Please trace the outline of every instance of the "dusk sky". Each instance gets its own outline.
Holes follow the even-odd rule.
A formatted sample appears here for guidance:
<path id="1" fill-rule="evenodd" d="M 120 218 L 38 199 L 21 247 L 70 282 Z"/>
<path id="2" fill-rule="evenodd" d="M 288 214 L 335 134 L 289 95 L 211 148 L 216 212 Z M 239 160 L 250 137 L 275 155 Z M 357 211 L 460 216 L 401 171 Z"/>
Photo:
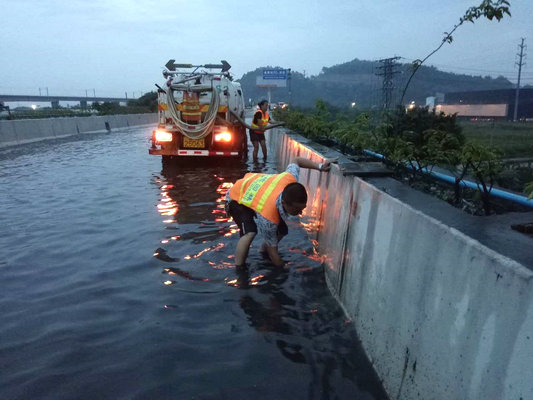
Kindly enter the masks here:
<path id="1" fill-rule="evenodd" d="M 192 0 L 91 0 L 0 0 L 0 78 L 0 94 L 39 94 L 39 89 L 52 95 L 93 95 L 93 89 L 97 96 L 136 96 L 154 89 L 154 83 L 163 83 L 162 70 L 169 59 L 192 64 L 218 63 L 224 59 L 232 65 L 231 71 L 237 79 L 247 72 L 262 66 L 280 66 L 313 75 L 319 74 L 321 69 L 355 59 L 372 60 L 396 56 L 404 57 L 399 62 L 409 62 L 425 56 L 438 46 L 445 31 L 450 31 L 469 7 L 478 5 L 482 0 L 403 0 L 272 1 L 258 2 L 230 0 L 222 1 Z M 517 78 L 516 56 L 521 37 L 533 48 L 533 0 L 510 0 L 512 17 L 506 17 L 500 22 L 481 20 L 461 26 L 455 34 L 453 44 L 447 44 L 427 63 L 443 70 L 472 75 L 504 75 L 515 83 Z M 523 68 L 522 83 L 533 85 L 533 60 Z"/>

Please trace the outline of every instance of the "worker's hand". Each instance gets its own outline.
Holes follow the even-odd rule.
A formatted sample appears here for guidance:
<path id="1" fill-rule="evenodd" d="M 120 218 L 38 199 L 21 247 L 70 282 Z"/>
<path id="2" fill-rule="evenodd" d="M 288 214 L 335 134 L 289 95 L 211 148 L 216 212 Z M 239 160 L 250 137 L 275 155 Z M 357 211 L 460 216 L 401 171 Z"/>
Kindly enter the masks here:
<path id="1" fill-rule="evenodd" d="M 324 171 L 326 172 L 330 170 L 331 166 L 331 164 L 337 162 L 338 159 L 329 159 L 331 160 L 326 160 L 322 163 L 319 164 L 320 167 L 319 168 L 320 171 Z"/>

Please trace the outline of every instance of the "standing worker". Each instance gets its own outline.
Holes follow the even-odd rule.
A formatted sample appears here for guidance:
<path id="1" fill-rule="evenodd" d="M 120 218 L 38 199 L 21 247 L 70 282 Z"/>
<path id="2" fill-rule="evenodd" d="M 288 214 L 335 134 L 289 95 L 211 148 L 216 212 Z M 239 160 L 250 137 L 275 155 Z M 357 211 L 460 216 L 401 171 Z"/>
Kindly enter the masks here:
<path id="1" fill-rule="evenodd" d="M 268 100 L 263 100 L 258 103 L 259 109 L 255 113 L 252 120 L 251 128 L 249 131 L 250 139 L 254 148 L 253 153 L 253 161 L 257 163 L 258 159 L 259 144 L 261 145 L 263 157 L 265 162 L 267 159 L 267 151 L 264 131 L 267 129 L 267 125 L 270 128 L 280 125 L 282 124 L 270 124 L 270 117 L 268 113 Z"/>
<path id="2" fill-rule="evenodd" d="M 244 267 L 250 246 L 258 231 L 264 239 L 259 252 L 268 256 L 274 265 L 283 267 L 284 263 L 278 252 L 278 242 L 289 232 L 285 220 L 290 216 L 297 216 L 305 209 L 307 201 L 307 193 L 305 187 L 298 182 L 300 168 L 314 169 L 326 172 L 330 170 L 330 160 L 318 164 L 306 158 L 296 157 L 282 174 L 273 174 L 248 173 L 241 179 L 237 181 L 227 193 L 226 200 L 226 208 L 229 215 L 233 218 L 239 229 L 240 238 L 237 244 L 235 259 L 235 267 Z"/>

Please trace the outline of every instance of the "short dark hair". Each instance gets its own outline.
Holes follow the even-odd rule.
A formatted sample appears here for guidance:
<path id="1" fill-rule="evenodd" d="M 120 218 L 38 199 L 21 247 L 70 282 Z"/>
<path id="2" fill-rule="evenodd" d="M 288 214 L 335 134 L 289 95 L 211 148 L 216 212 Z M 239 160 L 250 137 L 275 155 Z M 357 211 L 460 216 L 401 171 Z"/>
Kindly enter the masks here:
<path id="1" fill-rule="evenodd" d="M 307 193 L 305 187 L 301 184 L 297 182 L 293 182 L 286 186 L 282 193 L 282 200 L 286 203 L 290 205 L 297 203 L 303 204 L 307 204 Z"/>
<path id="2" fill-rule="evenodd" d="M 259 108 L 260 107 L 264 104 L 268 104 L 268 101 L 264 99 L 262 100 L 258 103 Z"/>

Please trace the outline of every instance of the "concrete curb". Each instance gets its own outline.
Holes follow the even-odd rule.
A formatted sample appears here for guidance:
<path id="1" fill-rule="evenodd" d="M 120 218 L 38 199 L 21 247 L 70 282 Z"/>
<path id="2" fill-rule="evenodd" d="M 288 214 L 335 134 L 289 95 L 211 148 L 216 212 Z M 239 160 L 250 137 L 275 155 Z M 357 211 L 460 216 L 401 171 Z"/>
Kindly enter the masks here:
<path id="1" fill-rule="evenodd" d="M 104 132 L 108 131 L 107 126 L 111 129 L 125 128 L 130 126 L 149 125 L 157 123 L 157 114 L 128 114 L 126 115 L 92 116 L 86 117 L 55 118 L 22 120 L 6 120 L 0 121 L 0 148 L 51 139 L 65 137 L 81 133 L 86 134 Z"/>

